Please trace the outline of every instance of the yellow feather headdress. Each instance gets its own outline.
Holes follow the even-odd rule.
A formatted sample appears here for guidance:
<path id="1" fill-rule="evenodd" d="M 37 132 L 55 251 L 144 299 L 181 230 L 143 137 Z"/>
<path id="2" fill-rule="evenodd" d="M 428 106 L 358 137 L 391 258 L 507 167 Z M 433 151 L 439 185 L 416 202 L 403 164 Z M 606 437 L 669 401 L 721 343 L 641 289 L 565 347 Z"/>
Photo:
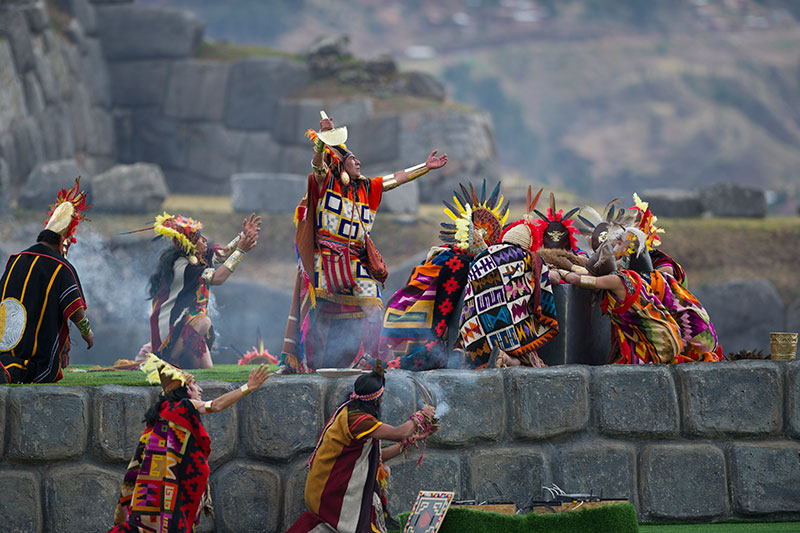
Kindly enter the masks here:
<path id="1" fill-rule="evenodd" d="M 139 369 L 147 374 L 147 382 L 153 384 L 161 384 L 164 392 L 168 392 L 173 389 L 179 386 L 184 386 L 189 382 L 193 380 L 193 376 L 174 366 L 161 359 L 153 353 L 149 353 L 147 359 L 141 365 Z"/>
<path id="2" fill-rule="evenodd" d="M 153 228 L 156 234 L 162 237 L 170 238 L 175 246 L 187 253 L 189 255 L 193 255 L 197 253 L 197 248 L 196 243 L 203 227 L 202 223 L 191 218 L 180 215 L 173 216 L 165 212 L 161 215 L 157 215 Z"/>

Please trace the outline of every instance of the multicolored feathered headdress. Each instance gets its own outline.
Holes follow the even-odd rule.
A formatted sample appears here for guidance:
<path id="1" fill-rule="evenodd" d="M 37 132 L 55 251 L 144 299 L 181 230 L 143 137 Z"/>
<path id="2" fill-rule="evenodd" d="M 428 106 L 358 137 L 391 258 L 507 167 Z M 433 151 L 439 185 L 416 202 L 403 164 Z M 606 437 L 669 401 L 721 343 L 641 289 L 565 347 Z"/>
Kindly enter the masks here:
<path id="1" fill-rule="evenodd" d="M 607 204 L 602 217 L 593 207 L 585 206 L 580 209 L 579 220 L 591 230 L 591 247 L 595 252 L 608 241 L 628 240 L 629 245 L 622 255 L 639 255 L 646 247 L 646 236 L 637 226 L 636 220 L 637 216 L 635 212 L 623 208 L 616 205 L 619 199 L 615 198 Z"/>
<path id="2" fill-rule="evenodd" d="M 89 220 L 81 213 L 91 207 L 86 204 L 86 192 L 79 191 L 80 183 L 80 176 L 75 179 L 75 185 L 69 189 L 62 189 L 57 195 L 56 202 L 50 206 L 47 219 L 44 224 L 46 230 L 50 230 L 62 236 L 61 245 L 62 254 L 66 257 L 69 247 L 77 241 L 74 236 L 78 225 L 81 220 Z"/>
<path id="3" fill-rule="evenodd" d="M 637 221 L 639 229 L 643 232 L 646 238 L 647 251 L 651 251 L 660 246 L 661 241 L 657 233 L 664 233 L 664 229 L 656 225 L 657 217 L 650 211 L 648 203 L 641 200 L 637 193 L 633 193 L 634 206 L 629 208 L 637 213 Z"/>
<path id="4" fill-rule="evenodd" d="M 203 227 L 202 223 L 191 218 L 180 215 L 173 216 L 165 212 L 163 214 L 156 217 L 153 229 L 158 236 L 170 238 L 175 246 L 190 256 L 194 256 L 197 252 L 197 244 Z"/>
<path id="5" fill-rule="evenodd" d="M 501 238 L 502 242 L 515 244 L 531 252 L 537 251 L 542 245 L 541 235 L 536 226 L 533 214 L 543 189 L 539 190 L 535 197 L 532 196 L 532 187 L 529 185 L 526 198 L 526 211 L 522 218 L 514 222 L 504 229 Z"/>
<path id="6" fill-rule="evenodd" d="M 180 369 L 161 359 L 153 353 L 149 353 L 147 359 L 140 365 L 139 369 L 147 374 L 147 383 L 156 384 L 160 383 L 165 394 L 180 386 L 186 386 L 187 383 L 194 381 L 194 376 Z"/>
<path id="7" fill-rule="evenodd" d="M 486 182 L 484 178 L 481 192 L 480 199 L 471 183 L 468 189 L 460 183 L 461 194 L 454 191 L 453 204 L 443 201 L 445 207 L 444 212 L 454 223 L 441 223 L 440 237 L 442 242 L 452 244 L 463 251 L 477 252 L 479 248 L 496 244 L 500 242 L 503 226 L 508 216 L 508 203 L 500 192 L 500 181 L 496 186 L 487 200 L 486 193 Z"/>
<path id="8" fill-rule="evenodd" d="M 545 214 L 537 210 L 534 210 L 540 219 L 535 222 L 536 228 L 543 247 L 554 249 L 577 250 L 578 248 L 576 235 L 580 232 L 574 225 L 574 221 L 570 218 L 580 210 L 576 207 L 564 214 L 563 210 L 556 210 L 556 205 L 554 193 L 550 192 L 550 205 Z"/>

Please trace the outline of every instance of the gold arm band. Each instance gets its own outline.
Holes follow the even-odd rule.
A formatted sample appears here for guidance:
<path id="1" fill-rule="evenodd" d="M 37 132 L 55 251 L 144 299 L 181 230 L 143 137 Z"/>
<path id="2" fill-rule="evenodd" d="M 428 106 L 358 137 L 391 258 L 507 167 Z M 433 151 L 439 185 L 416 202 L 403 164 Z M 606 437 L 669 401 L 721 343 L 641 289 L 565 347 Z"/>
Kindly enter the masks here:
<path id="1" fill-rule="evenodd" d="M 242 234 L 241 232 L 238 234 L 226 245 L 225 250 L 234 250 L 241 239 L 242 238 Z"/>
<path id="2" fill-rule="evenodd" d="M 223 266 L 227 267 L 233 273 L 237 267 L 243 260 L 246 254 L 246 253 L 238 248 L 231 253 L 231 255 L 224 261 Z"/>
<path id="3" fill-rule="evenodd" d="M 239 389 L 242 393 L 244 397 L 252 392 L 249 387 L 248 384 L 244 383 Z"/>
<path id="4" fill-rule="evenodd" d="M 82 336 L 87 336 L 91 331 L 91 326 L 88 317 L 84 315 L 84 318 L 77 322 L 76 326 L 78 330 Z"/>
<path id="5" fill-rule="evenodd" d="M 318 138 L 315 142 L 313 147 L 314 151 L 318 153 L 322 153 L 324 149 L 325 145 L 325 144 L 322 140 Z"/>
<path id="6" fill-rule="evenodd" d="M 204 407 L 207 413 L 208 412 L 212 412 L 212 406 L 213 400 L 209 400 L 204 403 Z"/>
<path id="7" fill-rule="evenodd" d="M 412 181 L 429 172 L 429 170 L 426 166 L 426 163 L 421 163 L 403 170 L 406 174 L 406 180 L 404 183 Z M 400 185 L 394 173 L 384 176 L 383 185 L 383 191 L 388 191 L 397 187 Z"/>
<path id="8" fill-rule="evenodd" d="M 582 275 L 580 277 L 580 281 L 579 285 L 580 287 L 593 290 L 596 289 L 596 279 L 594 276 Z"/>

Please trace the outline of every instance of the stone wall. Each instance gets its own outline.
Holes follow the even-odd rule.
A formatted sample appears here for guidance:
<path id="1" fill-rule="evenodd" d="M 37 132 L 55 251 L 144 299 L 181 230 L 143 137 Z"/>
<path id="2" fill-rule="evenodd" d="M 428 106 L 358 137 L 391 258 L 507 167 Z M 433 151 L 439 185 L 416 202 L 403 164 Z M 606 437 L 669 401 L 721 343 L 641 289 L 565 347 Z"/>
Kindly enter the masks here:
<path id="1" fill-rule="evenodd" d="M 543 497 L 541 486 L 555 483 L 568 492 L 591 492 L 632 500 L 642 521 L 710 521 L 728 519 L 797 519 L 800 515 L 800 362 L 749 362 L 635 367 L 567 365 L 555 368 L 478 371 L 436 371 L 415 374 L 436 395 L 441 428 L 429 441 L 421 468 L 416 466 L 417 452 L 391 461 L 390 509 L 393 514 L 409 509 L 418 489 L 455 490 L 458 499 L 509 499 L 520 505 Z M 111 523 L 122 474 L 140 433 L 143 413 L 156 394 L 156 387 L 0 387 L 0 516 L 5 531 L 104 531 Z M 200 531 L 284 531 L 303 510 L 304 464 L 324 423 L 352 385 L 353 377 L 331 380 L 316 376 L 277 376 L 228 411 L 202 417 L 212 437 L 212 486 L 217 520 L 202 519 Z M 400 424 L 421 403 L 407 372 L 390 371 L 382 418 L 390 424 Z M 206 381 L 204 397 L 213 398 L 236 385 Z"/>

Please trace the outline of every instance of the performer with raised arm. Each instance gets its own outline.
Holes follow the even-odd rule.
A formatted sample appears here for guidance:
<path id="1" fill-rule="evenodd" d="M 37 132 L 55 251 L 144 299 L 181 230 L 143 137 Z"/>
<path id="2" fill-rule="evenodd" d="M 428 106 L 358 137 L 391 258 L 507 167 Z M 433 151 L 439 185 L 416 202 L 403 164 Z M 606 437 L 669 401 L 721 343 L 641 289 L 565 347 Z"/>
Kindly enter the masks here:
<path id="1" fill-rule="evenodd" d="M 193 532 L 202 509 L 212 510 L 208 481 L 210 470 L 208 462 L 212 443 L 199 415 L 221 411 L 231 406 L 261 386 L 271 375 L 265 366 L 261 365 L 250 372 L 247 383 L 212 400 L 203 401 L 201 388 L 192 375 L 163 361 L 152 353 L 139 368 L 148 374 L 148 382 L 162 385 L 162 393 L 144 415 L 145 428 L 126 471 L 114 518 L 115 525 L 109 533 L 136 533 L 144 531 L 186 533 Z"/>
<path id="2" fill-rule="evenodd" d="M 368 178 L 362 175 L 360 162 L 345 145 L 346 136 L 336 135 L 345 128 L 335 128 L 331 118 L 323 117 L 320 122 L 320 133 L 309 130 L 306 134 L 315 142 L 307 192 L 295 211 L 296 233 L 295 243 L 298 255 L 298 273 L 282 351 L 282 363 L 286 372 L 299 372 L 324 367 L 349 367 L 360 353 L 376 354 L 380 335 L 382 312 L 380 284 L 385 280 L 387 272 L 369 236 L 383 193 L 447 164 L 447 154 L 439 156 L 433 150 L 425 163 L 382 177 Z"/>
<path id="3" fill-rule="evenodd" d="M 261 217 L 252 214 L 242 222 L 242 231 L 224 248 L 209 246 L 206 236 L 201 233 L 203 226 L 200 222 L 181 215 L 173 216 L 166 213 L 157 217 L 153 228 L 158 236 L 169 238 L 173 245 L 162 253 L 157 269 L 150 278 L 148 292 L 153 304 L 150 320 L 152 351 L 161 357 L 184 368 L 213 368 L 210 351 L 214 338 L 211 320 L 208 315 L 209 286 L 222 284 L 227 280 L 244 258 L 247 252 L 256 246 L 261 225 Z M 214 264 L 221 262 L 222 266 L 216 269 Z"/>
<path id="4" fill-rule="evenodd" d="M 69 321 L 74 323 L 89 348 L 93 347 L 94 337 L 86 311 L 86 303 L 77 271 L 66 258 L 79 223 L 84 217 L 81 212 L 89 207 L 85 204 L 85 193 L 79 190 L 79 177 L 71 189 L 63 189 L 58 193 L 56 202 L 51 208 L 44 230 L 39 233 L 36 245 L 10 257 L 0 283 L 0 383 L 48 383 L 62 379 L 62 371 L 69 363 L 70 334 Z"/>

